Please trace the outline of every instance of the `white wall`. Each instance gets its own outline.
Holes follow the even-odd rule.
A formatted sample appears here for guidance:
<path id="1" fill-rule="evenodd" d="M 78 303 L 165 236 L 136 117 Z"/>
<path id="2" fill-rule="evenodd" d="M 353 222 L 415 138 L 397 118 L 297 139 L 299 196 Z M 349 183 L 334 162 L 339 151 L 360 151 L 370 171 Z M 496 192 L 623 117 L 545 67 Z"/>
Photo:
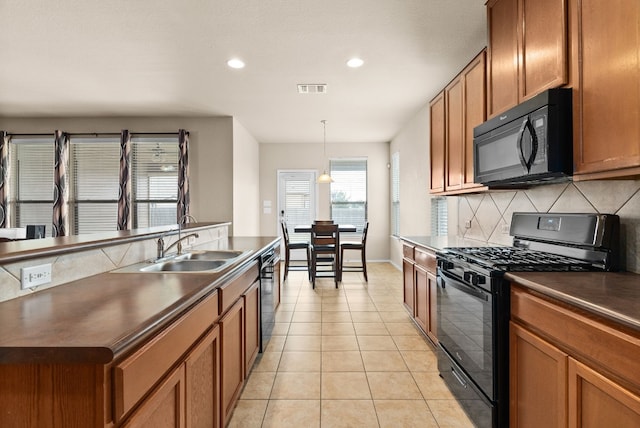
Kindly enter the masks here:
<path id="1" fill-rule="evenodd" d="M 431 215 L 429 194 L 430 176 L 429 135 L 429 108 L 428 104 L 421 109 L 391 142 L 390 147 L 390 155 L 399 151 L 400 167 L 400 236 L 424 236 L 430 234 L 430 215 Z M 390 261 L 399 268 L 402 264 L 402 245 L 396 237 L 390 237 Z"/>
<path id="2" fill-rule="evenodd" d="M 366 157 L 368 162 L 368 214 L 370 226 L 367 242 L 367 259 L 372 260 L 389 260 L 389 170 L 387 166 L 390 161 L 388 143 L 366 144 L 344 144 L 326 143 L 326 158 Z M 270 214 L 261 214 L 260 229 L 262 235 L 274 235 L 278 233 L 277 192 L 277 171 L 301 169 L 318 171 L 318 175 L 329 166 L 323 159 L 323 144 L 279 144 L 260 144 L 260 200 L 272 200 L 272 210 Z M 317 188 L 318 196 L 318 218 L 329 218 L 330 206 L 330 185 L 319 184 Z"/>
<path id="3" fill-rule="evenodd" d="M 191 214 L 200 221 L 233 221 L 233 121 L 231 117 L 73 117 L 51 118 L 6 118 L 0 118 L 0 129 L 13 133 L 51 133 L 53 139 L 53 132 L 57 129 L 72 133 L 119 133 L 123 128 L 135 132 L 177 132 L 180 127 L 190 131 L 190 180 Z"/>
<path id="4" fill-rule="evenodd" d="M 260 218 L 259 211 L 261 207 L 259 185 L 260 152 L 258 142 L 234 117 L 233 122 L 233 235 L 238 236 L 260 236 Z"/>

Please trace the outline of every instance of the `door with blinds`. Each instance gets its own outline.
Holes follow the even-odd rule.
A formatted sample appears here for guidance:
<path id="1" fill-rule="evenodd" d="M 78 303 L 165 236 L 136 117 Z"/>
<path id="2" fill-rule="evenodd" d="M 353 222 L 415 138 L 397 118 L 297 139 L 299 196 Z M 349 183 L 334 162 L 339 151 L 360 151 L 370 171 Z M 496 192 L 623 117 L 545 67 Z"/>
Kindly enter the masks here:
<path id="1" fill-rule="evenodd" d="M 316 171 L 278 171 L 278 222 L 285 220 L 287 224 L 291 242 L 309 241 L 309 233 L 295 233 L 293 228 L 297 225 L 311 225 L 316 215 Z M 299 255 L 294 251 L 292 254 L 292 259 L 301 259 L 306 257 L 301 251 Z M 281 237 L 282 232 L 280 225 L 278 223 L 278 232 Z"/>

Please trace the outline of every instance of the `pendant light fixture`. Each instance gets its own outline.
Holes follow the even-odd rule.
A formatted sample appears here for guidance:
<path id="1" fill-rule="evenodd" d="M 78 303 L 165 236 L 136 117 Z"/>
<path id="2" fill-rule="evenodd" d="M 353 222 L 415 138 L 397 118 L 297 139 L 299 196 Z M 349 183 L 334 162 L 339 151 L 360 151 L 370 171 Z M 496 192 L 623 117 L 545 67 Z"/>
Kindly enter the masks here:
<path id="1" fill-rule="evenodd" d="M 326 120 L 320 120 L 323 125 L 323 161 L 326 166 L 326 156 Z M 329 174 L 328 175 L 325 168 L 324 171 L 317 179 L 317 183 L 331 183 L 334 181 Z"/>

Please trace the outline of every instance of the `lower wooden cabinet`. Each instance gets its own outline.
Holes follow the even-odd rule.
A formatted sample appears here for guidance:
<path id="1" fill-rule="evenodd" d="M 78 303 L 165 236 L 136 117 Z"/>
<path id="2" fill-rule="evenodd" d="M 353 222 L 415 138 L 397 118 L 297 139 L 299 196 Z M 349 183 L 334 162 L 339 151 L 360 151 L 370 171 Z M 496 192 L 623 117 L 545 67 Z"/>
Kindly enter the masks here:
<path id="1" fill-rule="evenodd" d="M 436 315 L 437 311 L 436 304 L 437 300 L 436 275 L 436 263 L 435 254 L 427 249 L 415 247 L 405 244 L 403 248 L 403 281 L 404 305 L 409 311 L 415 322 L 432 341 L 435 344 L 437 344 L 437 322 Z"/>
<path id="2" fill-rule="evenodd" d="M 219 426 L 220 414 L 219 410 L 220 396 L 220 330 L 217 324 L 211 330 L 189 354 L 185 360 L 186 398 L 186 427 L 191 428 L 210 428 Z"/>
<path id="3" fill-rule="evenodd" d="M 260 309 L 259 292 L 259 281 L 257 281 L 243 294 L 244 308 L 245 306 L 244 314 L 245 318 L 244 323 L 245 368 L 245 373 L 249 372 L 259 352 L 260 340 L 260 320 L 259 313 Z"/>
<path id="4" fill-rule="evenodd" d="M 640 427 L 640 387 L 637 358 L 640 353 L 640 335 L 634 335 L 628 330 L 573 310 L 564 305 L 527 292 L 512 284 L 511 297 L 510 350 L 510 428 L 543 427 Z"/>
<path id="5" fill-rule="evenodd" d="M 221 426 L 226 426 L 231 414 L 244 382 L 245 367 L 244 344 L 244 330 L 245 314 L 244 301 L 241 299 L 235 303 L 219 321 L 221 341 L 221 404 L 220 408 L 221 416 Z"/>
<path id="6" fill-rule="evenodd" d="M 180 365 L 167 376 L 159 387 L 155 389 L 124 423 L 120 426 L 124 428 L 150 427 L 159 428 L 185 428 L 185 372 L 184 365 Z"/>
<path id="7" fill-rule="evenodd" d="M 554 427 L 561 427 L 566 426 L 567 416 L 567 361 L 568 355 L 549 343 L 511 321 L 510 326 L 510 402 L 510 426 L 523 428 Z"/>
<path id="8" fill-rule="evenodd" d="M 589 367 L 569 357 L 568 362 L 569 427 L 640 427 L 640 396 L 633 393 Z"/>

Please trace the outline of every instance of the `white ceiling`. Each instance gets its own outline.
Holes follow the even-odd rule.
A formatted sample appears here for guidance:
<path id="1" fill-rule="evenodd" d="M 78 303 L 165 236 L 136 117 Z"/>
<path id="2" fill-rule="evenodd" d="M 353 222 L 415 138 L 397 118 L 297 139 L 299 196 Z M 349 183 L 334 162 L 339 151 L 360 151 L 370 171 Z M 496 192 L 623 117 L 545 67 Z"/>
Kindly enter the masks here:
<path id="1" fill-rule="evenodd" d="M 322 119 L 327 119 L 327 142 L 387 142 L 486 44 L 485 0 L 0 0 L 0 14 L 3 18 L 0 34 L 0 116 L 184 116 L 234 116 L 261 143 L 284 142 L 322 142 Z M 295 88 L 298 83 L 326 83 L 329 89 L 325 95 L 300 95 Z M 229 69 L 225 62 L 232 57 L 242 58 L 248 66 L 241 70 Z M 344 64 L 352 56 L 359 56 L 366 62 L 360 69 L 350 69 Z"/>

